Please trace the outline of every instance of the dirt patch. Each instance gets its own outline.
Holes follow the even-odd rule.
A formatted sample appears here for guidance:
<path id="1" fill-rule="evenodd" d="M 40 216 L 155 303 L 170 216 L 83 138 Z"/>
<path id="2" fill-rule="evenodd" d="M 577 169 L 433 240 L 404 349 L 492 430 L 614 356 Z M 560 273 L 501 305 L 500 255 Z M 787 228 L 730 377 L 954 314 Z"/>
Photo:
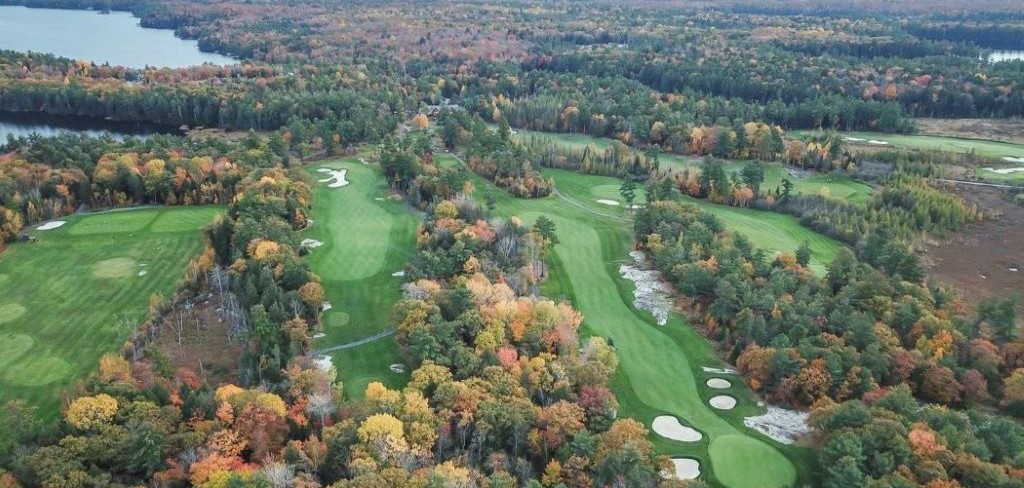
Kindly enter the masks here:
<path id="1" fill-rule="evenodd" d="M 914 119 L 919 134 L 926 135 L 982 139 L 1024 144 L 1024 119 Z"/>
<path id="2" fill-rule="evenodd" d="M 159 349 L 173 369 L 186 368 L 201 374 L 209 384 L 215 386 L 228 383 L 237 384 L 238 380 L 239 360 L 243 351 L 243 344 L 240 337 L 232 337 L 229 317 L 224 297 L 220 295 L 213 295 L 207 300 L 192 304 L 188 307 L 180 305 L 170 312 L 164 317 L 165 321 L 153 346 Z"/>
<path id="3" fill-rule="evenodd" d="M 971 308 L 983 298 L 991 296 L 1003 296 L 1024 291 L 1024 217 L 1024 208 L 1005 200 L 1001 190 L 975 187 L 968 189 L 958 189 L 959 194 L 982 209 L 986 217 L 984 222 L 968 225 L 955 234 L 947 238 L 926 243 L 922 257 L 930 278 L 957 289 Z M 1024 315 L 1024 302 L 1018 304 L 1018 313 Z"/>

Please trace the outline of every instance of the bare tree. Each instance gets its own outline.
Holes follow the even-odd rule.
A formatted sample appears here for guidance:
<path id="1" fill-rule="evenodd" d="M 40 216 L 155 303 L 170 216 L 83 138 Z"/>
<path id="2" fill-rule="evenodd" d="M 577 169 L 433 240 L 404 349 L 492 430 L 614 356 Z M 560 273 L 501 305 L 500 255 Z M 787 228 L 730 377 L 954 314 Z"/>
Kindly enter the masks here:
<path id="1" fill-rule="evenodd" d="M 288 488 L 294 483 L 295 477 L 294 468 L 282 462 L 276 461 L 265 465 L 262 471 L 266 478 L 274 488 Z"/>

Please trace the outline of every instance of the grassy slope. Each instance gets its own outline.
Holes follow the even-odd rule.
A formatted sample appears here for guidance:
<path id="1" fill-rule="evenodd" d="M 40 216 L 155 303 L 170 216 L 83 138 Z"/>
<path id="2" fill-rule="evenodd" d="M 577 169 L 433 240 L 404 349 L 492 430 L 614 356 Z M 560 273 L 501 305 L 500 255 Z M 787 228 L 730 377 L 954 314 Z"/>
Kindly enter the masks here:
<path id="1" fill-rule="evenodd" d="M 315 170 L 321 167 L 349 170 L 346 177 L 350 184 L 340 188 L 329 188 L 326 183 L 317 183 L 317 193 L 311 217 L 315 223 L 305 232 L 304 237 L 324 242 L 324 246 L 314 249 L 307 258 L 316 273 L 322 278 L 328 300 L 333 308 L 324 313 L 324 337 L 317 340 L 315 347 L 321 348 L 350 342 L 371 336 L 389 327 L 391 308 L 399 298 L 401 278 L 391 276 L 411 258 L 415 245 L 415 232 L 418 220 L 402 203 L 384 199 L 388 196 L 387 188 L 375 167 L 360 163 L 356 157 L 341 160 L 313 164 L 306 169 L 318 180 L 324 177 Z M 360 398 L 370 381 L 382 381 L 390 387 L 402 387 L 407 377 L 388 370 L 390 364 L 402 362 L 395 342 L 390 336 L 372 343 L 333 353 L 332 357 L 349 398 Z"/>
<path id="2" fill-rule="evenodd" d="M 13 244 L 0 258 L 0 305 L 9 311 L 0 315 L 0 404 L 20 397 L 39 407 L 45 417 L 57 416 L 60 392 L 95 369 L 101 354 L 116 350 L 147 311 L 149 296 L 156 292 L 171 294 L 189 259 L 200 253 L 203 242 L 199 229 L 211 221 L 221 209 L 213 207 L 143 209 L 70 216 L 63 227 L 47 231 L 33 231 L 39 242 Z"/>
<path id="3" fill-rule="evenodd" d="M 554 198 L 539 200 L 519 200 L 491 189 L 498 201 L 497 212 L 507 215 L 519 215 L 528 222 L 543 214 L 555 221 L 561 243 L 555 247 L 553 274 L 544 287 L 545 295 L 569 298 L 584 315 L 584 333 L 612 338 L 618 350 L 621 367 L 613 386 L 621 402 L 621 415 L 639 419 L 649 426 L 654 416 L 666 413 L 674 415 L 703 432 L 706 438 L 697 444 L 682 444 L 651 435 L 661 453 L 701 459 L 703 476 L 731 488 L 752 488 L 785 486 L 797 479 L 807 481 L 812 476 L 805 451 L 770 441 L 742 426 L 742 416 L 759 413 L 755 395 L 738 383 L 728 392 L 740 401 L 739 406 L 731 412 L 716 412 L 705 404 L 711 393 L 702 385 L 706 377 L 700 366 L 721 366 L 710 345 L 676 314 L 665 327 L 656 326 L 650 313 L 636 311 L 632 306 L 632 284 L 618 276 L 618 266 L 627 259 L 626 253 L 632 240 L 626 210 L 593 202 L 595 196 L 602 197 L 617 180 L 560 171 L 551 171 L 561 192 L 574 203 Z M 487 188 L 487 183 L 473 177 L 478 189 Z M 588 210 L 600 212 L 608 216 L 596 215 Z"/>

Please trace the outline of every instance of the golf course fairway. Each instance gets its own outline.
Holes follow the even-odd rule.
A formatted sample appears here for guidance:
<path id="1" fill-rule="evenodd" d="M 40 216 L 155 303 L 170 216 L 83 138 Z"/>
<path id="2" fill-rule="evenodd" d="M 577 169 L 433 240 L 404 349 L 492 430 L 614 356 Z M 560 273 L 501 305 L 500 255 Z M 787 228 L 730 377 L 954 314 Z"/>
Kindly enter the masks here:
<path id="1" fill-rule="evenodd" d="M 313 177 L 316 194 L 310 218 L 314 221 L 304 233 L 304 238 L 316 241 L 321 245 L 312 248 L 306 259 L 322 280 L 327 300 L 331 306 L 322 316 L 324 336 L 315 340 L 314 348 L 332 357 L 348 398 L 361 398 L 369 382 L 380 381 L 392 389 L 404 386 L 408 374 L 391 372 L 390 365 L 402 362 L 393 336 L 388 335 L 391 309 L 400 297 L 401 278 L 392 275 L 402 268 L 415 252 L 415 234 L 418 218 L 400 201 L 391 200 L 385 183 L 376 166 L 363 163 L 364 158 L 352 157 L 310 164 L 305 170 Z M 346 170 L 347 185 L 332 188 L 328 175 L 320 169 Z"/>
<path id="2" fill-rule="evenodd" d="M 798 470 L 792 459 L 801 457 L 795 448 L 779 444 L 743 426 L 741 416 L 760 412 L 755 395 L 738 381 L 726 393 L 738 399 L 736 410 L 718 411 L 709 406 L 707 399 L 723 392 L 705 386 L 707 376 L 699 366 L 723 367 L 711 345 L 674 312 L 665 326 L 657 326 L 651 313 L 636 311 L 632 305 L 632 286 L 617 275 L 618 266 L 628 260 L 632 223 L 627 210 L 594 202 L 596 196 L 606 196 L 614 179 L 557 171 L 544 171 L 549 176 L 554 176 L 559 193 L 553 197 L 532 200 L 514 199 L 475 175 L 471 177 L 478 188 L 495 196 L 497 213 L 507 216 L 519 216 L 527 226 L 542 215 L 554 221 L 559 242 L 554 248 L 554 269 L 545 290 L 554 298 L 569 298 L 584 317 L 583 334 L 606 337 L 615 345 L 620 361 L 619 372 L 613 386 L 622 403 L 619 414 L 641 420 L 649 430 L 654 415 L 671 415 L 704 434 L 704 439 L 696 443 L 683 443 L 650 436 L 661 453 L 699 459 L 701 477 L 728 488 L 778 488 L 795 485 L 798 480 Z M 808 468 L 802 465 L 799 478 L 806 480 Z"/>

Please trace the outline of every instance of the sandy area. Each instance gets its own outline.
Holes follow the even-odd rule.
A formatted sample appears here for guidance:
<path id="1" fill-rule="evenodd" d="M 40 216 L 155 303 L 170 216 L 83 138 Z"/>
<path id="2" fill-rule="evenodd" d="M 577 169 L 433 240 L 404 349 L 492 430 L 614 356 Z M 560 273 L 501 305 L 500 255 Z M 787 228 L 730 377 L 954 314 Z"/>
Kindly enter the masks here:
<path id="1" fill-rule="evenodd" d="M 867 141 L 869 144 L 880 145 L 887 145 L 890 143 L 886 141 L 873 140 L 869 140 Z"/>
<path id="2" fill-rule="evenodd" d="M 1010 168 L 1003 168 L 997 169 L 989 167 L 981 168 L 985 170 L 991 171 L 998 174 L 1008 174 L 1018 172 L 1024 172 L 1024 167 Z"/>
<path id="3" fill-rule="evenodd" d="M 349 183 L 346 178 L 347 169 L 336 170 L 328 168 L 320 168 L 316 171 L 329 175 L 327 178 L 319 180 L 319 182 L 328 183 L 328 187 L 333 188 L 339 188 L 348 185 Z"/>
<path id="4" fill-rule="evenodd" d="M 301 242 L 301 246 L 311 249 L 314 249 L 323 245 L 324 243 L 320 241 L 312 239 L 305 239 Z"/>
<path id="5" fill-rule="evenodd" d="M 313 339 L 317 339 L 325 337 L 327 335 L 324 333 L 317 333 L 313 335 L 312 336 Z"/>
<path id="6" fill-rule="evenodd" d="M 43 224 L 37 227 L 36 230 L 42 230 L 42 231 L 55 229 L 62 226 L 67 222 L 57 220 L 59 221 L 51 221 Z"/>
<path id="7" fill-rule="evenodd" d="M 138 276 L 144 276 L 149 273 L 148 272 L 147 270 L 142 270 L 138 272 Z"/>
<path id="8" fill-rule="evenodd" d="M 719 378 L 711 378 L 706 381 L 706 385 L 711 388 L 718 389 L 726 389 L 731 387 L 731 383 L 727 380 Z"/>
<path id="9" fill-rule="evenodd" d="M 325 301 L 322 306 L 322 311 L 327 311 L 332 309 L 332 305 L 329 301 Z"/>
<path id="10" fill-rule="evenodd" d="M 404 277 L 405 275 L 405 274 L 404 270 L 400 270 L 402 271 L 399 271 L 392 273 L 392 276 L 397 277 Z"/>
<path id="11" fill-rule="evenodd" d="M 400 363 L 396 363 L 389 365 L 389 369 L 394 373 L 398 374 L 402 374 L 406 372 L 406 367 L 404 364 Z"/>
<path id="12" fill-rule="evenodd" d="M 675 468 L 675 477 L 684 480 L 690 480 L 698 478 L 700 475 L 700 466 L 698 460 L 687 458 L 673 458 L 672 461 Z"/>
<path id="13" fill-rule="evenodd" d="M 696 442 L 702 439 L 702 434 L 698 431 L 690 427 L 682 425 L 675 416 L 662 415 L 655 418 L 651 427 L 654 432 L 663 437 L 682 442 Z"/>
<path id="14" fill-rule="evenodd" d="M 730 410 L 734 408 L 737 403 L 736 399 L 730 396 L 726 395 L 717 395 L 709 399 L 709 404 L 714 408 L 721 410 Z"/>
<path id="15" fill-rule="evenodd" d="M 854 142 L 861 142 L 866 140 L 862 138 L 852 137 L 843 137 L 844 142 L 845 141 Z"/>
<path id="16" fill-rule="evenodd" d="M 330 356 L 321 356 L 313 360 L 315 365 L 319 369 L 326 372 L 330 370 L 333 365 L 332 360 Z"/>
<path id="17" fill-rule="evenodd" d="M 720 368 L 702 367 L 703 371 L 710 373 L 719 374 L 738 374 L 737 370 L 729 368 Z"/>
<path id="18" fill-rule="evenodd" d="M 621 276 L 633 282 L 635 286 L 633 304 L 637 309 L 651 312 L 659 325 L 665 325 L 671 308 L 671 288 L 662 281 L 660 271 L 646 269 L 647 263 L 646 257 L 642 251 L 633 251 L 629 254 L 634 258 L 635 265 L 621 265 L 619 269 Z"/>
<path id="19" fill-rule="evenodd" d="M 1003 157 L 1002 159 L 1009 162 L 1018 163 L 1024 163 L 1024 157 L 1012 157 L 1006 156 L 1008 157 Z"/>
<path id="20" fill-rule="evenodd" d="M 761 432 L 767 436 L 783 444 L 791 444 L 811 431 L 807 423 L 809 414 L 805 412 L 785 409 L 779 407 L 769 406 L 765 415 L 747 417 L 743 420 L 745 425 Z"/>
<path id="21" fill-rule="evenodd" d="M 604 199 L 598 199 L 597 202 L 606 205 L 615 206 L 619 206 L 620 202 L 614 200 Z"/>

